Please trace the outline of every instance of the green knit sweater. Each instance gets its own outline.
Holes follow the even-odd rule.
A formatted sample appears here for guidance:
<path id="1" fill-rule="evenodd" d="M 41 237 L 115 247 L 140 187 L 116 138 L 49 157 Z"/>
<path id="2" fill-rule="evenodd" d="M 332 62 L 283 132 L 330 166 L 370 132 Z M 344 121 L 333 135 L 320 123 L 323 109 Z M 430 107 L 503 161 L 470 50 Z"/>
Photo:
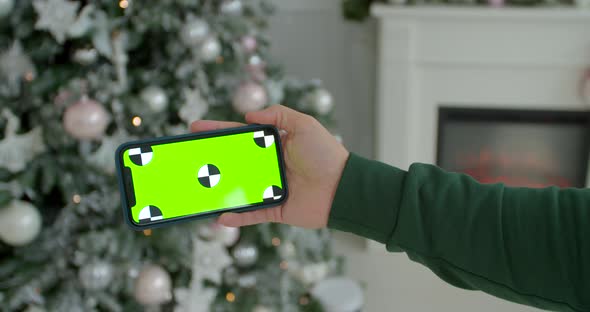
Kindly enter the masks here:
<path id="1" fill-rule="evenodd" d="M 466 175 L 446 172 L 435 166 L 423 164 L 413 164 L 407 172 L 387 165 L 351 154 L 344 170 L 330 214 L 328 227 L 354 233 L 385 244 L 388 251 L 403 251 L 413 260 L 425 265 L 446 282 L 465 289 L 480 290 L 504 299 L 541 308 L 562 311 L 590 311 L 590 189 L 561 189 L 553 187 L 542 189 L 514 188 L 499 184 L 483 185 Z"/>

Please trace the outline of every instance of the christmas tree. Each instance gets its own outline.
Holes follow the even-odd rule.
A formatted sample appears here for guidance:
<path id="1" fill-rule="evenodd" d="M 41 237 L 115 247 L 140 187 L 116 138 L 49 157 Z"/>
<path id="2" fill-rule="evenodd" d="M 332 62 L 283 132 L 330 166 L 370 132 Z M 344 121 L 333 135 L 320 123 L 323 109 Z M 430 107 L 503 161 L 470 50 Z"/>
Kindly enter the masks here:
<path id="1" fill-rule="evenodd" d="M 309 294 L 311 287 L 339 270 L 340 264 L 331 254 L 327 230 L 311 231 L 275 224 L 241 228 L 226 228 L 207 221 L 185 223 L 142 233 L 130 230 L 123 222 L 115 174 L 114 151 L 119 144 L 133 139 L 187 133 L 189 123 L 199 119 L 209 119 L 242 121 L 244 113 L 277 104 L 289 106 L 312 115 L 329 127 L 331 123 L 332 98 L 318 81 L 301 81 L 286 78 L 269 54 L 269 41 L 264 32 L 273 7 L 266 0 L 168 0 L 156 1 L 110 0 L 88 1 L 52 0 L 0 0 L 0 311 L 7 311 L 322 311 L 319 301 Z"/>

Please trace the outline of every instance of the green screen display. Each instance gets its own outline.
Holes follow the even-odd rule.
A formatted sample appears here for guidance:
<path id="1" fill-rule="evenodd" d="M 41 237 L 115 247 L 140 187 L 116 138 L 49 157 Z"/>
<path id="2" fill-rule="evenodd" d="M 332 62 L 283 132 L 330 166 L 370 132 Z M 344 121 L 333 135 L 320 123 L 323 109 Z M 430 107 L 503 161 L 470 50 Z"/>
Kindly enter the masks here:
<path id="1" fill-rule="evenodd" d="M 141 225 L 182 217 L 234 208 L 250 206 L 280 201 L 283 196 L 283 188 L 275 130 L 263 128 L 254 131 L 211 137 L 171 142 L 147 143 L 128 146 L 122 153 L 122 164 L 131 173 L 135 204 L 130 207 L 130 215 L 134 223 Z"/>

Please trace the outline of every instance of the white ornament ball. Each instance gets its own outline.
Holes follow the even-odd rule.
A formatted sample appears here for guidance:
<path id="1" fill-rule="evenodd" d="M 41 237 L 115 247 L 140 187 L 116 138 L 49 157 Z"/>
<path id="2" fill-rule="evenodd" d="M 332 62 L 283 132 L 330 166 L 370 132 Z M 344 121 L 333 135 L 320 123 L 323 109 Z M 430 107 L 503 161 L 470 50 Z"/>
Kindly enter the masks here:
<path id="1" fill-rule="evenodd" d="M 101 104 L 84 96 L 83 98 L 66 109 L 63 118 L 63 124 L 66 131 L 72 136 L 78 139 L 98 139 L 102 138 L 110 120 L 109 114 Z"/>
<path id="2" fill-rule="evenodd" d="M 38 235 L 41 229 L 41 216 L 37 208 L 28 202 L 17 200 L 13 200 L 8 206 L 0 209 L 0 240 L 12 246 L 22 246 L 27 244 L 34 240 Z"/>
<path id="3" fill-rule="evenodd" d="M 249 35 L 248 35 L 241 38 L 241 45 L 245 52 L 250 53 L 254 52 L 256 50 L 257 46 L 257 41 L 256 37 Z"/>
<path id="4" fill-rule="evenodd" d="M 83 287 L 88 290 L 93 290 L 93 291 L 105 289 L 111 282 L 113 278 L 114 272 L 112 265 L 106 262 L 102 261 L 96 261 L 83 266 L 79 272 L 79 279 Z"/>
<path id="5" fill-rule="evenodd" d="M 251 111 L 256 111 L 262 109 L 266 104 L 268 100 L 266 91 L 264 87 L 257 83 L 253 82 L 247 82 L 240 85 L 236 91 L 233 97 L 232 102 L 234 109 L 240 113 L 244 114 Z"/>
<path id="6" fill-rule="evenodd" d="M 158 113 L 163 111 L 167 108 L 168 104 L 168 98 L 164 90 L 157 86 L 149 86 L 141 91 L 140 96 L 143 102 L 147 104 L 151 111 Z"/>
<path id="7" fill-rule="evenodd" d="M 332 110 L 333 106 L 333 99 L 331 94 L 325 89 L 319 88 L 314 91 L 308 95 L 307 104 L 313 111 L 321 115 L 326 115 Z"/>
<path id="8" fill-rule="evenodd" d="M 345 277 L 337 277 L 333 278 L 329 278 L 319 282 L 311 289 L 311 293 L 322 305 L 326 312 L 353 312 L 362 310 L 364 303 L 364 295 L 360 286 L 357 282 Z"/>
<path id="9" fill-rule="evenodd" d="M 220 11 L 225 14 L 232 15 L 239 15 L 241 14 L 243 9 L 243 5 L 241 0 L 224 0 L 221 5 L 220 7 Z"/>
<path id="10" fill-rule="evenodd" d="M 293 276 L 301 282 L 305 284 L 313 284 L 322 280 L 328 275 L 330 269 L 328 264 L 322 262 L 320 263 L 316 263 L 303 266 L 296 269 L 290 272 Z"/>
<path id="11" fill-rule="evenodd" d="M 212 223 L 208 225 L 199 228 L 199 235 L 205 239 L 209 240 L 213 240 L 221 242 L 224 246 L 229 247 L 234 245 L 238 240 L 240 236 L 240 229 L 236 227 L 227 227 L 217 223 Z"/>
<path id="12" fill-rule="evenodd" d="M 249 267 L 255 264 L 258 259 L 259 254 L 258 247 L 251 243 L 241 243 L 236 245 L 232 251 L 232 255 L 235 261 L 236 265 L 243 268 Z"/>
<path id="13" fill-rule="evenodd" d="M 14 0 L 0 0 L 0 18 L 2 18 L 8 16 L 12 11 L 14 7 Z"/>
<path id="14" fill-rule="evenodd" d="M 209 33 L 209 26 L 207 22 L 201 19 L 193 19 L 183 26 L 181 33 L 181 38 L 184 43 L 188 45 L 197 45 L 204 41 L 208 37 Z"/>
<path id="15" fill-rule="evenodd" d="M 265 72 L 266 67 L 266 63 L 264 62 L 260 56 L 255 54 L 249 57 L 248 62 L 246 66 L 246 70 L 255 81 L 260 82 L 264 81 L 267 79 L 266 70 Z"/>
<path id="16" fill-rule="evenodd" d="M 199 49 L 199 53 L 200 57 L 203 61 L 210 62 L 215 61 L 217 57 L 221 55 L 221 45 L 219 41 L 216 37 L 208 37 L 201 45 Z"/>
<path id="17" fill-rule="evenodd" d="M 134 295 L 135 299 L 142 305 L 159 305 L 167 302 L 172 299 L 172 283 L 169 274 L 162 267 L 155 265 L 147 265 L 140 271 L 135 284 Z"/>

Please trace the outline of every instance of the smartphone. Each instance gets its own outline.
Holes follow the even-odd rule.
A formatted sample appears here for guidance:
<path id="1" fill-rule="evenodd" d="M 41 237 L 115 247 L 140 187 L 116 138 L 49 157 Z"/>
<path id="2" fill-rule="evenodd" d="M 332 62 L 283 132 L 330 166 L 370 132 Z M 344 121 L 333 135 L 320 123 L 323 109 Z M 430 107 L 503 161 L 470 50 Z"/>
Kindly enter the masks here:
<path id="1" fill-rule="evenodd" d="M 116 150 L 116 161 L 123 213 L 127 224 L 136 231 L 163 226 L 178 222 L 217 216 L 224 212 L 240 212 L 280 205 L 287 199 L 288 191 L 279 133 L 275 127 L 270 125 L 249 125 L 247 126 L 185 135 L 148 139 L 124 143 Z"/>

